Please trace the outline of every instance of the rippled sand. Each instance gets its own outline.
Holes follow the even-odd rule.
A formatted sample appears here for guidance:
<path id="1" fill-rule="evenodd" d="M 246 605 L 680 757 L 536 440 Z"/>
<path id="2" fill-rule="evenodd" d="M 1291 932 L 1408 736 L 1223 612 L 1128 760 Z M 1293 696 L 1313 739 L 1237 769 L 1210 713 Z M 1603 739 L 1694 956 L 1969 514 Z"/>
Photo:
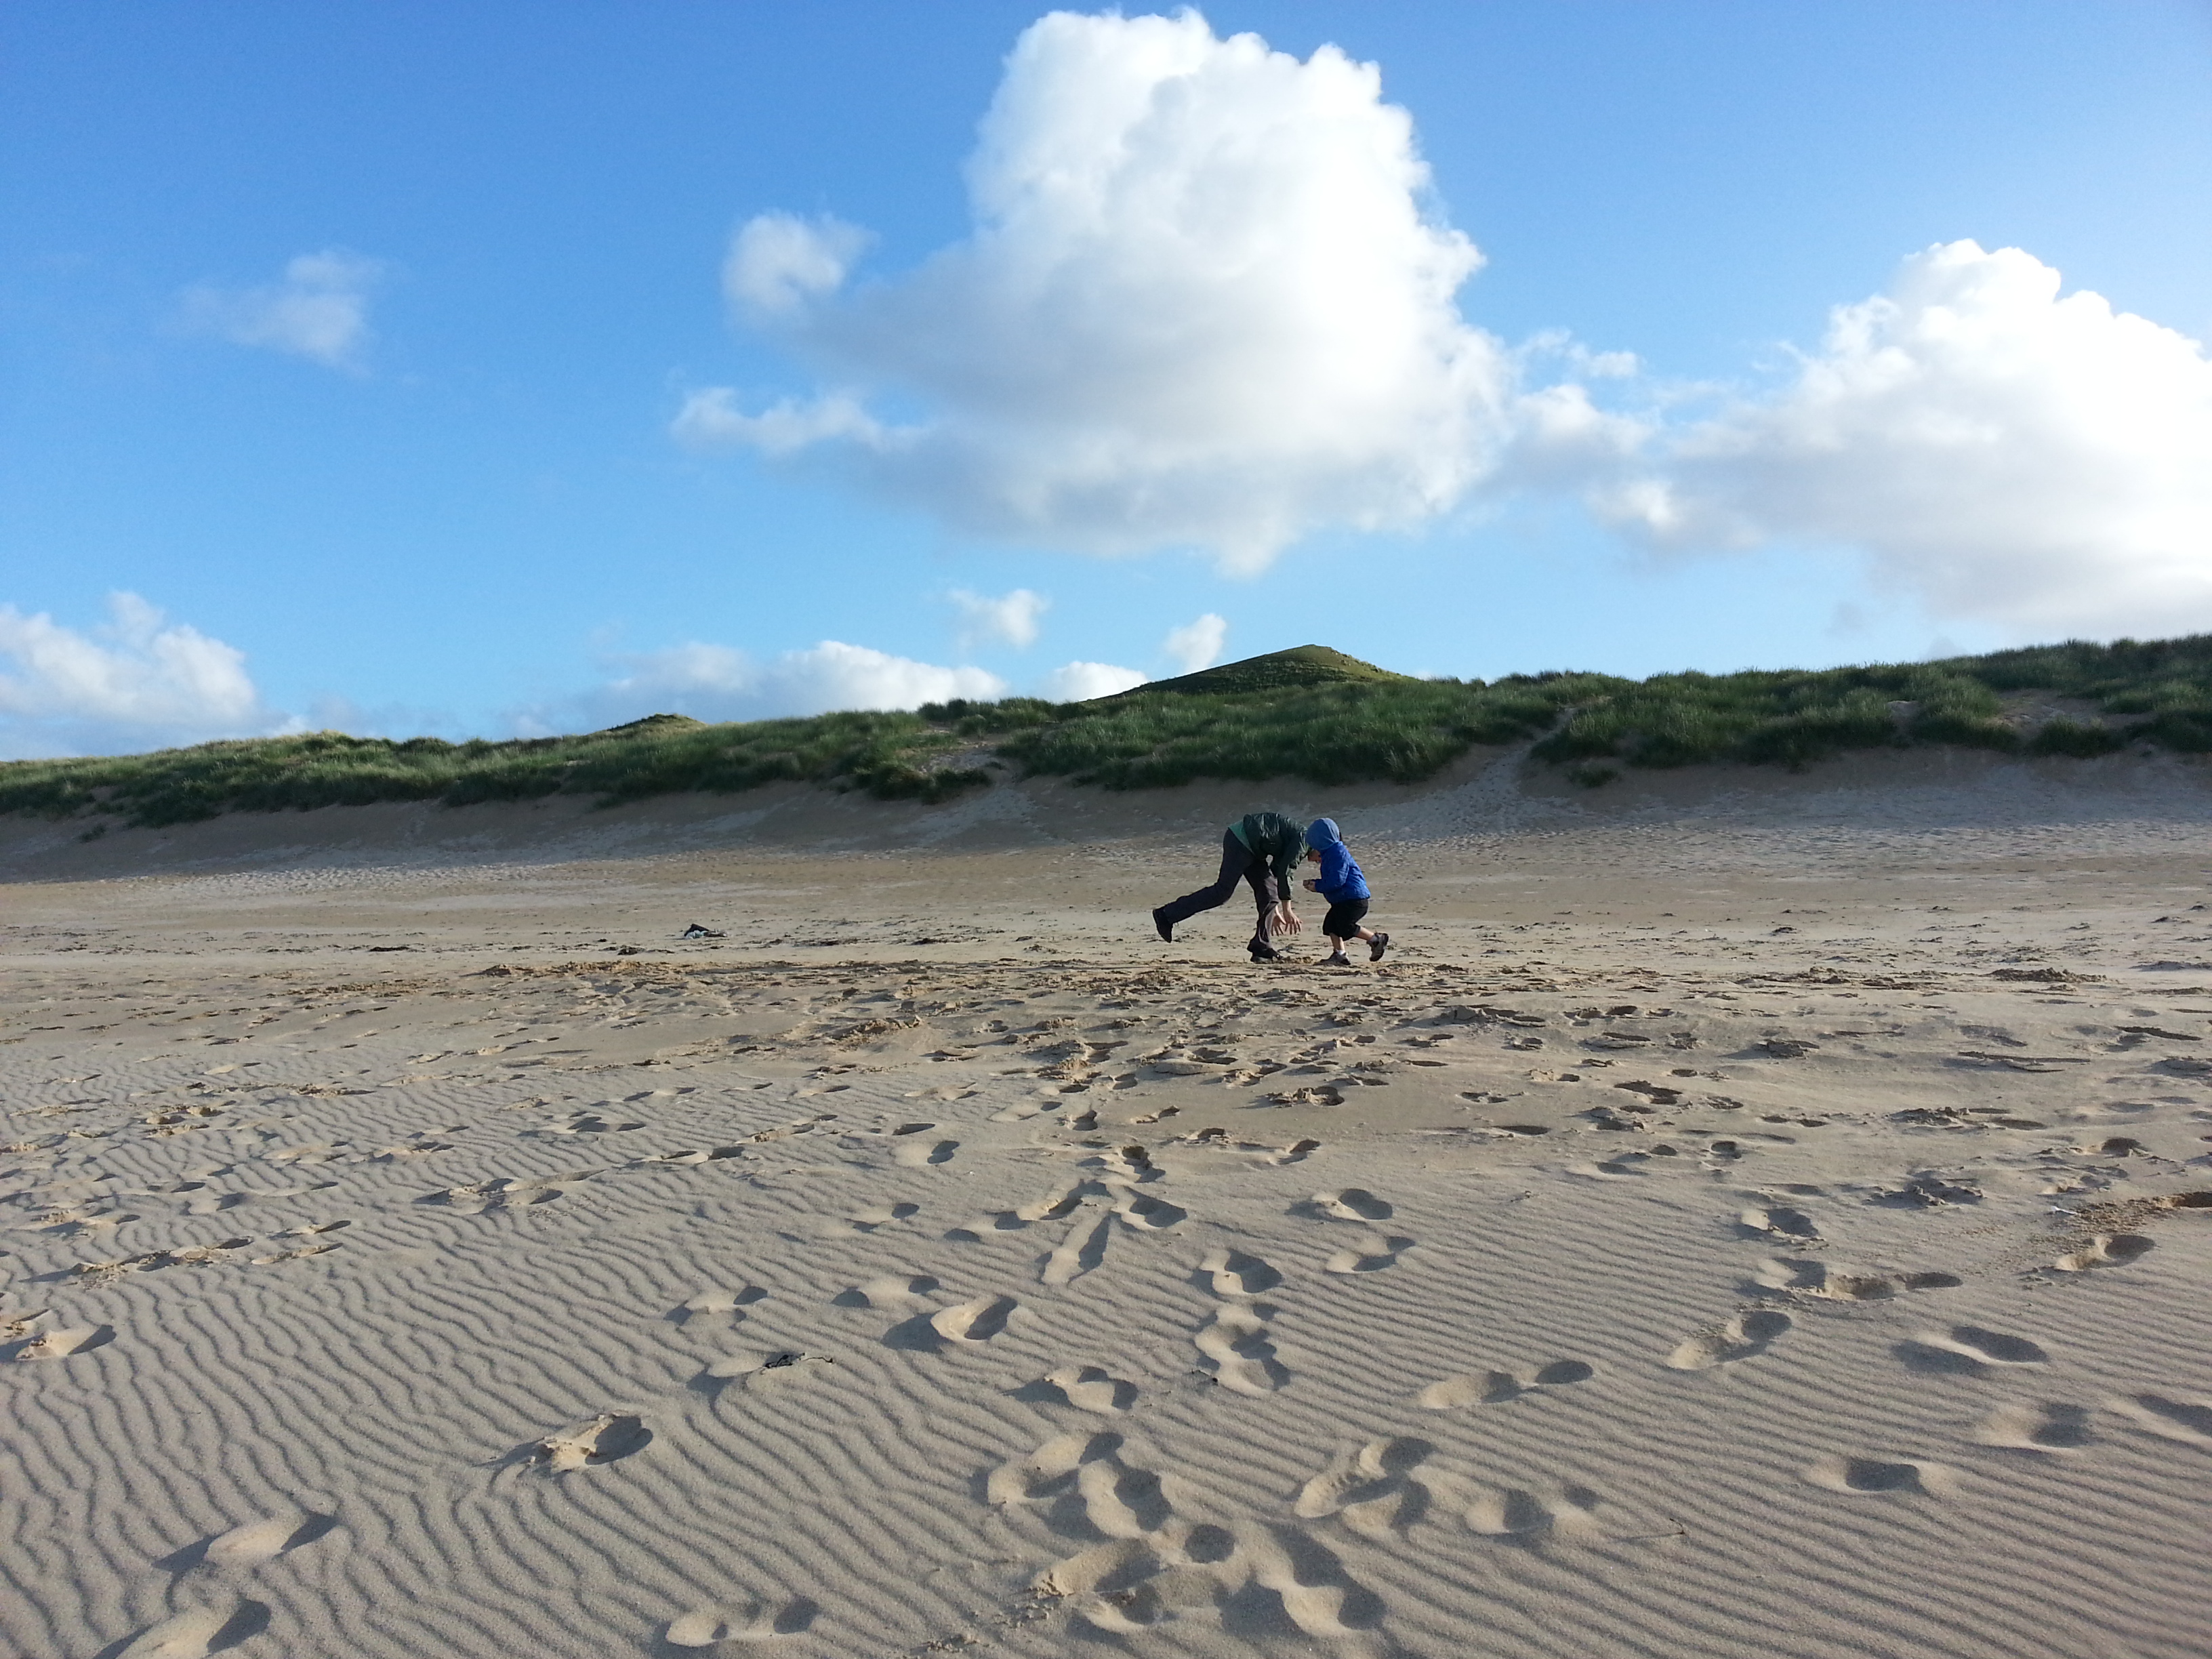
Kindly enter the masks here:
<path id="1" fill-rule="evenodd" d="M 1338 809 L 1396 945 L 1382 965 L 1248 967 L 1231 909 L 1158 944 L 1143 913 L 1197 880 L 1238 791 L 1115 803 L 1012 787 L 936 812 L 779 795 L 589 814 L 380 809 L 74 841 L 35 824 L 2 834 L 0 1402 L 0 1650 L 27 1656 L 573 1656 L 699 1651 L 1429 1655 L 2184 1656 L 2204 1651 L 2212 1465 L 2212 797 L 2188 769 L 1972 766 L 1674 781 L 1594 801 L 1522 784 L 1509 760 L 1422 790 L 1250 801 Z"/>

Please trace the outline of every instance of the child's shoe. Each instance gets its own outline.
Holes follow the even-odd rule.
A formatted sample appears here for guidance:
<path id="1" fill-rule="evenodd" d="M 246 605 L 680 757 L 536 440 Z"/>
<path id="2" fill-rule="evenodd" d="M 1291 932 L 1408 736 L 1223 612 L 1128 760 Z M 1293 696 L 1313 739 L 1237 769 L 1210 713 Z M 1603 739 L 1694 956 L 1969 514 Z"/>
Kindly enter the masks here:
<path id="1" fill-rule="evenodd" d="M 1164 919 L 1166 910 L 1164 907 L 1152 910 L 1152 916 L 1158 935 L 1163 942 L 1173 943 L 1172 924 Z"/>
<path id="2" fill-rule="evenodd" d="M 1349 966 L 1352 965 L 1348 958 L 1340 951 L 1323 959 L 1322 965 L 1337 966 Z"/>
<path id="3" fill-rule="evenodd" d="M 1390 935 L 1386 933 L 1376 933 L 1370 941 L 1370 962 L 1381 962 L 1390 942 Z"/>

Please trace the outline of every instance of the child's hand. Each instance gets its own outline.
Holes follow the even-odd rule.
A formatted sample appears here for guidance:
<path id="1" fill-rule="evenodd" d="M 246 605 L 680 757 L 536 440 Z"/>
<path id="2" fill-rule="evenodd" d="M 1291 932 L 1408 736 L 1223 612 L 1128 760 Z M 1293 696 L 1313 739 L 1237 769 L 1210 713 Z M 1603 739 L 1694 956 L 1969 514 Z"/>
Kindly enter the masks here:
<path id="1" fill-rule="evenodd" d="M 1316 892 L 1319 890 L 1317 879 L 1305 879 L 1302 884 L 1306 890 Z"/>

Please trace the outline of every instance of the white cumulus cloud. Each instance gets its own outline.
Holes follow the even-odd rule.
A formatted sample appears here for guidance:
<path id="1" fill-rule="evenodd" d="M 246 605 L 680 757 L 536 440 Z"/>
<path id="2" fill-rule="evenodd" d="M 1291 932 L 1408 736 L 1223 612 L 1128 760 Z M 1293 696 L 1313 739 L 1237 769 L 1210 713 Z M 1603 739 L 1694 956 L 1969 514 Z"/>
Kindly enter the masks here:
<path id="1" fill-rule="evenodd" d="M 162 612 L 134 593 L 111 594 L 106 623 L 85 632 L 70 629 L 46 613 L 26 614 L 12 605 L 0 605 L 0 757 L 123 752 L 270 732 L 282 722 L 265 708 L 246 669 L 244 652 L 186 625 L 167 622 Z"/>
<path id="2" fill-rule="evenodd" d="M 1101 554 L 1197 545 L 1249 572 L 1304 533 L 1328 525 L 1376 529 L 1415 525 L 1454 504 L 1492 467 L 1510 420 L 1516 364 L 1498 342 L 1462 319 L 1453 296 L 1481 261 L 1469 240 L 1434 216 L 1409 115 L 1382 100 L 1379 71 L 1326 46 L 1303 62 L 1247 33 L 1220 40 L 1200 15 L 1048 15 L 1018 39 L 968 167 L 972 232 L 904 276 L 848 290 L 842 282 L 860 241 L 849 227 L 769 214 L 738 231 L 724 276 L 732 300 L 823 369 L 825 391 L 749 414 L 726 387 L 695 393 L 675 423 L 684 441 L 750 445 L 780 456 L 817 448 L 870 484 L 980 534 Z M 869 398 L 889 395 L 924 412 L 903 424 L 869 413 Z"/>
<path id="3" fill-rule="evenodd" d="M 518 728 L 531 735 L 614 725 L 661 711 L 709 720 L 744 720 L 848 710 L 900 710 L 957 697 L 990 701 L 1007 695 L 1007 683 L 987 671 L 974 666 L 940 666 L 835 640 L 763 662 L 732 647 L 695 642 L 618 659 L 617 677 L 566 703 L 529 709 L 517 717 Z"/>
<path id="4" fill-rule="evenodd" d="M 299 255 L 288 262 L 280 283 L 238 290 L 203 284 L 187 290 L 183 297 L 183 319 L 186 327 L 240 344 L 276 350 L 337 368 L 356 370 L 369 338 L 368 310 L 372 292 L 388 272 L 385 262 L 334 249 Z"/>
<path id="5" fill-rule="evenodd" d="M 1834 310 L 1822 349 L 1802 358 L 1790 385 L 1651 440 L 1642 471 L 1599 494 L 1601 508 L 1662 544 L 1687 548 L 1741 547 L 1777 541 L 1854 547 L 1872 556 L 1880 580 L 1915 592 L 1938 614 L 1994 621 L 2018 636 L 2164 635 L 2212 629 L 2212 360 L 2200 343 L 2081 290 L 2063 295 L 2060 273 L 2018 248 L 1989 252 L 1967 240 L 1932 247 L 1905 260 L 1887 292 Z"/>
<path id="6" fill-rule="evenodd" d="M 842 393 L 811 399 L 782 399 L 756 415 L 745 414 L 730 388 L 703 388 L 688 396 L 671 427 L 678 441 L 695 448 L 708 449 L 732 445 L 750 446 L 772 457 L 785 457 L 831 440 L 851 440 L 871 449 L 888 450 L 900 447 L 900 437 L 878 422 L 858 399 Z"/>
<path id="7" fill-rule="evenodd" d="M 1078 660 L 1065 664 L 1045 677 L 1039 688 L 1039 695 L 1058 702 L 1080 702 L 1111 696 L 1146 683 L 1149 677 L 1139 671 L 1109 664 Z"/>
<path id="8" fill-rule="evenodd" d="M 1170 630 L 1163 642 L 1162 649 L 1183 673 L 1195 672 L 1215 664 L 1221 657 L 1228 629 L 1226 619 L 1217 614 L 1206 613 L 1188 624 Z"/>
<path id="9" fill-rule="evenodd" d="M 793 313 L 809 301 L 841 287 L 853 262 L 872 240 L 865 230 L 826 216 L 810 222 L 787 214 L 770 213 L 751 218 L 734 236 L 723 270 L 724 294 L 741 313 L 770 318 Z"/>
<path id="10" fill-rule="evenodd" d="M 1049 599 L 1030 590 L 1020 587 L 996 599 L 956 588 L 948 596 L 961 614 L 961 643 L 963 649 L 980 641 L 996 641 L 1025 648 L 1037 639 L 1041 616 L 1050 605 Z"/>

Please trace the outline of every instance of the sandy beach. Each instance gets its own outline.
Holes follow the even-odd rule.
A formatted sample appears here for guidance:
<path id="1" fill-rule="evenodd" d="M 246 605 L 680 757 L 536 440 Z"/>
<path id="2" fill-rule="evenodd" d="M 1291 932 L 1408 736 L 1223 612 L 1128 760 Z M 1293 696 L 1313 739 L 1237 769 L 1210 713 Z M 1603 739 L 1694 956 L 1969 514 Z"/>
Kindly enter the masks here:
<path id="1" fill-rule="evenodd" d="M 0 1651 L 29 1659 L 396 1659 L 446 1656 L 1066 1654 L 2174 1659 L 2206 1651 L 2212 1591 L 2212 771 L 2180 760 L 2019 761 L 1932 751 L 1787 774 L 1706 769 L 1582 792 L 1486 752 L 1421 789 L 1208 787 L 1130 796 L 1012 784 L 933 809 L 790 788 L 632 806 L 342 807 L 79 839 L 71 823 L 0 821 L 1 1196 Z M 1159 944 L 1145 911 L 1208 878 L 1222 824 L 1254 806 L 1336 816 L 1374 884 L 1387 960 L 1326 970 L 1311 930 L 1284 965 L 1248 965 L 1242 900 Z"/>

